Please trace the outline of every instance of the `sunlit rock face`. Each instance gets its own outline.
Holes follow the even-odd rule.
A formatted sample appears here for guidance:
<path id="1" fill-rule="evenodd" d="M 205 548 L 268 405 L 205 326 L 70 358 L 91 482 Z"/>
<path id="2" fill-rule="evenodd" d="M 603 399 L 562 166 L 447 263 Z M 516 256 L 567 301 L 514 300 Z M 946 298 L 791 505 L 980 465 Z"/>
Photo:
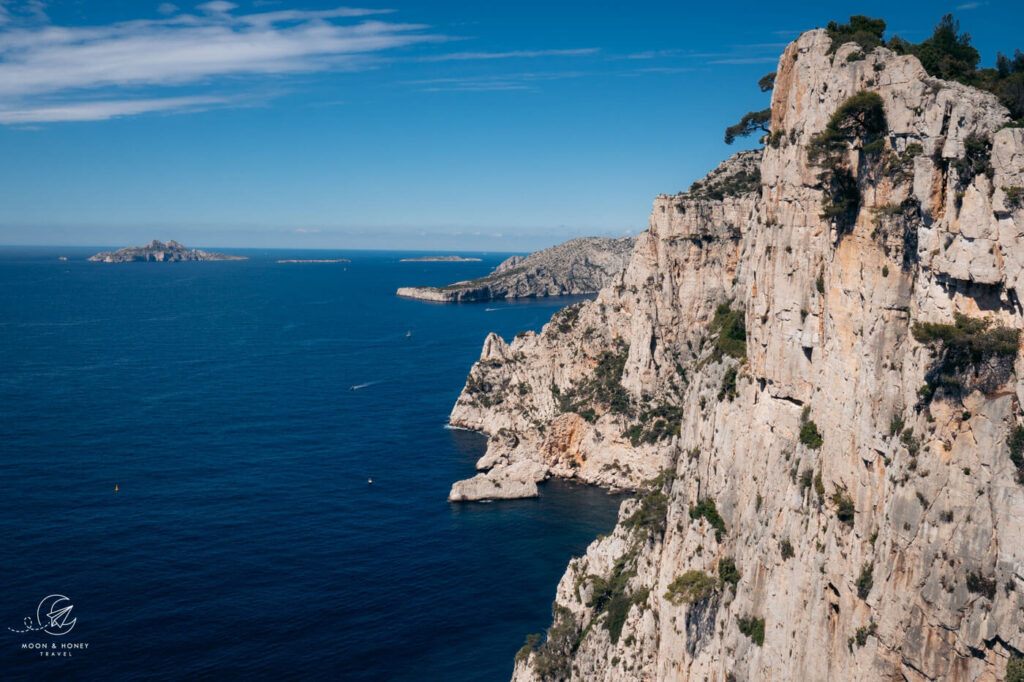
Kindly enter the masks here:
<path id="1" fill-rule="evenodd" d="M 451 414 L 451 423 L 490 434 L 488 452 L 478 465 L 486 479 L 516 476 L 522 490 L 550 475 L 639 490 L 639 500 L 623 503 L 618 528 L 571 562 L 557 589 L 554 623 L 545 643 L 517 656 L 515 680 L 1002 680 L 1010 657 L 1024 651 L 1024 493 L 1011 446 L 1024 390 L 1017 332 L 1024 324 L 1017 291 L 1024 274 L 1024 202 L 1015 201 L 1013 188 L 1024 186 L 1024 129 L 1004 127 L 1009 115 L 989 93 L 928 77 L 916 59 L 880 48 L 851 62 L 852 43 L 830 55 L 826 32 L 803 33 L 781 56 L 772 102 L 771 136 L 763 151 L 735 155 L 688 193 L 656 197 L 648 231 L 638 238 L 628 266 L 594 300 L 557 313 L 540 334 L 525 333 L 509 343 L 491 334 Z M 848 100 L 862 90 L 879 95 L 886 122 L 880 146 L 851 135 L 829 163 L 852 179 L 854 200 L 845 221 L 826 216 L 835 199 L 807 150 Z"/>

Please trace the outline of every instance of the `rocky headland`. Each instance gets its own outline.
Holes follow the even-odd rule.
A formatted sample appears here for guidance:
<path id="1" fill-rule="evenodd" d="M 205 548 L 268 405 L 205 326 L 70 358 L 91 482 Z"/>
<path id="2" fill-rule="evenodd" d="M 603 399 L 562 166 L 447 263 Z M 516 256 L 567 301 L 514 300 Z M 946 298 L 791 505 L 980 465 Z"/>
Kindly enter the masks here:
<path id="1" fill-rule="evenodd" d="M 1024 265 L 1024 135 L 995 94 L 933 76 L 900 45 L 838 40 L 835 30 L 806 31 L 783 52 L 775 75 L 764 150 L 739 153 L 685 193 L 656 196 L 647 231 L 638 237 L 626 268 L 613 274 L 595 299 L 560 310 L 539 334 L 525 331 L 510 342 L 490 334 L 451 414 L 450 424 L 490 435 L 477 477 L 453 485 L 451 500 L 536 495 L 537 483 L 552 475 L 638 491 L 622 505 L 616 529 L 570 563 L 556 590 L 552 624 L 545 635 L 530 636 L 516 658 L 514 680 L 531 680 L 878 680 L 975 682 L 1022 679 L 1024 647 L 1024 359 L 1020 351 Z"/>
<path id="2" fill-rule="evenodd" d="M 397 290 L 397 296 L 440 302 L 473 302 L 499 299 L 593 294 L 624 269 L 630 257 L 635 237 L 619 238 L 577 238 L 525 256 L 513 256 L 500 263 L 491 274 L 481 278 L 455 283 L 441 287 L 402 287 Z"/>
<path id="3" fill-rule="evenodd" d="M 194 261 L 228 261 L 245 260 L 246 257 L 204 251 L 196 249 L 190 249 L 173 240 L 169 240 L 166 244 L 154 239 L 148 245 L 136 247 L 128 247 L 114 251 L 102 252 L 90 257 L 88 261 L 111 263 L 140 262 L 171 262 Z"/>
<path id="4" fill-rule="evenodd" d="M 443 256 L 427 256 L 406 258 L 400 259 L 400 262 L 478 262 L 482 260 L 481 258 L 473 257 L 465 257 L 457 255 L 445 255 Z"/>

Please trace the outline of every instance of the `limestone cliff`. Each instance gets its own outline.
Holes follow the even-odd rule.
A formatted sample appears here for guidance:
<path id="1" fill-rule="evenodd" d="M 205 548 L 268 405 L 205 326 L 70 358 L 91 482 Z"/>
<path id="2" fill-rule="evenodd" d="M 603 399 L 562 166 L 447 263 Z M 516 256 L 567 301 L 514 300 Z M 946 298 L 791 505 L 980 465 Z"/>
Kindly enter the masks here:
<path id="1" fill-rule="evenodd" d="M 632 250 L 634 238 L 584 238 L 571 240 L 525 256 L 513 256 L 500 263 L 492 273 L 482 278 L 454 283 L 443 287 L 402 287 L 397 290 L 397 296 L 441 302 L 469 302 L 511 298 L 520 298 L 590 294 L 595 293 L 624 268 Z"/>
<path id="2" fill-rule="evenodd" d="M 628 267 L 591 301 L 564 309 L 539 334 L 523 333 L 509 343 L 491 334 L 451 414 L 451 423 L 491 435 L 479 476 L 453 486 L 453 500 L 536 493 L 536 482 L 553 475 L 639 490 L 639 497 L 623 504 L 617 528 L 571 562 L 557 589 L 553 623 L 543 642 L 532 639 L 516 658 L 515 680 L 1003 680 L 1010 660 L 1024 652 L 1024 375 L 1019 345 L 1024 316 L 1017 296 L 1024 276 L 1024 129 L 1005 126 L 1009 116 L 992 94 L 929 77 L 916 59 L 880 48 L 851 60 L 852 43 L 830 54 L 830 37 L 816 29 L 788 45 L 780 60 L 771 104 L 771 138 L 763 151 L 737 154 L 686 194 L 656 197 L 648 231 L 638 238 Z"/>

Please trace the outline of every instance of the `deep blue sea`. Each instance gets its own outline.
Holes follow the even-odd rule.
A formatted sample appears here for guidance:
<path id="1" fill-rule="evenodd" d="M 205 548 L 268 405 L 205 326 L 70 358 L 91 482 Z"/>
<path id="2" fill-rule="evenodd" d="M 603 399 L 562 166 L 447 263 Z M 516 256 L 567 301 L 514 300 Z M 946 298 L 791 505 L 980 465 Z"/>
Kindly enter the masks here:
<path id="1" fill-rule="evenodd" d="M 613 526 L 619 499 L 596 489 L 550 481 L 536 500 L 461 505 L 445 502 L 452 481 L 472 475 L 485 444 L 481 435 L 444 428 L 448 414 L 489 330 L 510 339 L 517 331 L 540 328 L 567 299 L 534 302 L 445 305 L 397 299 L 393 291 L 400 285 L 438 284 L 484 275 L 503 257 L 486 255 L 481 263 L 399 263 L 409 253 L 248 251 L 244 262 L 106 264 L 83 261 L 98 249 L 0 248 L 0 678 L 121 680 L 183 679 L 506 680 L 525 634 L 546 628 L 557 582 L 568 560 Z M 67 634 L 15 633 L 49 595 L 65 596 L 73 611 L 52 627 Z M 276 259 L 350 257 L 350 264 L 277 264 Z M 44 657 L 21 646 L 41 643 L 71 657 Z"/>

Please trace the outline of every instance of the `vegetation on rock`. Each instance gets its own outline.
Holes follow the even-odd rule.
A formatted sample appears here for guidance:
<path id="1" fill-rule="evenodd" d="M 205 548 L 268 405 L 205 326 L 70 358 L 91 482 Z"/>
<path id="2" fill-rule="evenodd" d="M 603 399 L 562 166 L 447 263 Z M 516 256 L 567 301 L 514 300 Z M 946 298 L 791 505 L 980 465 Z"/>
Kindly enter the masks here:
<path id="1" fill-rule="evenodd" d="M 863 564 L 861 572 L 856 582 L 858 596 L 862 599 L 866 599 L 870 592 L 873 585 L 873 578 L 874 562 L 867 562 Z"/>
<path id="2" fill-rule="evenodd" d="M 726 526 L 724 521 L 718 512 L 713 498 L 703 498 L 689 508 L 689 514 L 692 520 L 696 520 L 703 517 L 711 527 L 715 529 L 716 538 L 720 543 L 727 531 Z"/>
<path id="3" fill-rule="evenodd" d="M 670 583 L 664 596 L 669 601 L 677 605 L 685 603 L 690 604 L 698 602 L 711 596 L 720 588 L 720 581 L 701 570 L 690 570 L 677 577 Z"/>
<path id="4" fill-rule="evenodd" d="M 816 424 L 813 420 L 809 420 L 802 425 L 799 434 L 799 442 L 811 449 L 819 449 L 823 443 L 823 439 L 817 428 Z"/>
<path id="5" fill-rule="evenodd" d="M 745 137 L 759 131 L 766 134 L 769 132 L 769 127 L 771 116 L 771 110 L 770 108 L 757 111 L 752 111 L 745 114 L 739 122 L 726 128 L 724 138 L 725 144 L 731 144 L 739 137 Z"/>
<path id="6" fill-rule="evenodd" d="M 748 637 L 758 646 L 763 646 L 765 634 L 765 619 L 751 616 L 738 618 L 738 625 L 740 632 Z"/>
<path id="7" fill-rule="evenodd" d="M 717 307 L 709 329 L 710 334 L 714 337 L 714 350 L 712 356 L 712 361 L 717 361 L 726 355 L 743 361 L 746 356 L 746 340 L 745 311 L 741 308 L 734 311 L 731 307 L 731 301 L 721 304 Z"/>
<path id="8" fill-rule="evenodd" d="M 926 389 L 921 396 L 926 402 L 940 392 L 953 398 L 974 391 L 991 392 L 1008 380 L 1013 371 L 1014 360 L 1018 351 L 1020 331 L 996 324 L 989 320 L 969 317 L 955 312 L 953 324 L 915 322 L 910 331 L 918 342 L 930 346 L 935 359 L 926 373 Z"/>

